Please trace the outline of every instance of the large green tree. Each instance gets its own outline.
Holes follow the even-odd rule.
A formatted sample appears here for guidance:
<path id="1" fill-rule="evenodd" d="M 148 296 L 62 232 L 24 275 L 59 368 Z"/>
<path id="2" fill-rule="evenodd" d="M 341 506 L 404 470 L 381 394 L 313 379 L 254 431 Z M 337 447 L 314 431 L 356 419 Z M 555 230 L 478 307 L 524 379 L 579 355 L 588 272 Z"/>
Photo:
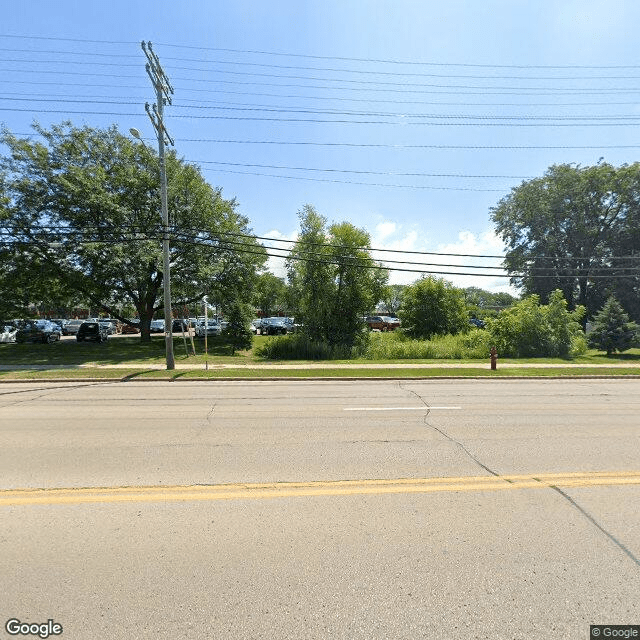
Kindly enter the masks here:
<path id="1" fill-rule="evenodd" d="M 17 137 L 4 130 L 2 140 L 11 153 L 1 162 L 7 199 L 2 223 L 13 250 L 23 252 L 31 264 L 39 264 L 49 278 L 55 278 L 90 302 L 92 306 L 121 319 L 117 309 L 124 303 L 132 303 L 139 314 L 143 340 L 149 340 L 149 324 L 155 312 L 163 307 L 162 295 L 163 283 L 158 157 L 149 148 L 119 133 L 115 126 L 105 130 L 64 124 L 46 129 L 34 125 L 42 141 Z M 171 273 L 172 301 L 178 306 L 201 299 L 205 293 L 222 302 L 242 294 L 249 296 L 256 270 L 264 261 L 264 249 L 243 235 L 249 233 L 248 220 L 238 213 L 235 201 L 224 199 L 220 189 L 214 189 L 204 180 L 198 168 L 169 153 L 166 159 L 169 213 L 171 232 Z"/>
<path id="2" fill-rule="evenodd" d="M 610 293 L 614 292 L 635 317 L 640 315 L 640 163 L 618 167 L 603 163 L 587 167 L 564 164 L 551 166 L 544 176 L 525 182 L 515 188 L 491 210 L 497 232 L 509 247 L 504 265 L 512 276 L 512 282 L 523 289 L 524 294 L 538 294 L 545 302 L 554 290 L 560 289 L 571 306 L 584 305 L 590 316 L 600 308 Z"/>
<path id="3" fill-rule="evenodd" d="M 299 213 L 301 232 L 288 260 L 288 275 L 293 297 L 297 305 L 295 316 L 304 324 L 304 332 L 309 339 L 333 345 L 354 346 L 362 332 L 364 314 L 373 309 L 381 297 L 388 277 L 388 272 L 372 259 L 370 253 L 370 237 L 368 233 L 347 222 L 335 223 L 327 227 L 327 221 L 308 204 Z"/>

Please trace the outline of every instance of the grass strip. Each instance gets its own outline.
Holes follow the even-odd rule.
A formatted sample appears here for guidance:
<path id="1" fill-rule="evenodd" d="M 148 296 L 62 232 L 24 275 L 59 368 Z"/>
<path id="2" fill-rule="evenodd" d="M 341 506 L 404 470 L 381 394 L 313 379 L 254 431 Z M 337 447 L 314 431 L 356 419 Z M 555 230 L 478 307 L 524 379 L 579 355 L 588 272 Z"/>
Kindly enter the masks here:
<path id="1" fill-rule="evenodd" d="M 326 368 L 294 369 L 261 369 L 257 368 L 194 370 L 146 370 L 142 368 L 132 369 L 77 369 L 34 371 L 0 371 L 0 381 L 39 380 L 91 379 L 129 381 L 127 380 L 168 380 L 245 379 L 265 379 L 284 378 L 288 379 L 331 378 L 422 378 L 426 379 L 444 377 L 467 378 L 502 378 L 525 377 L 529 378 L 596 377 L 624 377 L 631 376 L 640 377 L 640 371 L 637 367 L 621 368 L 574 367 L 543 369 L 521 368 L 499 369 L 495 372 L 488 369 L 427 368 L 397 369 L 336 369 Z"/>

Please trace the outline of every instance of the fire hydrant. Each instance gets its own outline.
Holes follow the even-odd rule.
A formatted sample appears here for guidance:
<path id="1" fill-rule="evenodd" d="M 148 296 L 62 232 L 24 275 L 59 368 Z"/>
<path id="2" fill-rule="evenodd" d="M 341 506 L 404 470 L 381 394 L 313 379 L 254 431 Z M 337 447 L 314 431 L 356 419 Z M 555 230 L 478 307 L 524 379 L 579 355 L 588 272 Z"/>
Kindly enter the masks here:
<path id="1" fill-rule="evenodd" d="M 497 351 L 495 346 L 493 346 L 490 351 L 491 370 L 496 370 L 497 368 Z"/>

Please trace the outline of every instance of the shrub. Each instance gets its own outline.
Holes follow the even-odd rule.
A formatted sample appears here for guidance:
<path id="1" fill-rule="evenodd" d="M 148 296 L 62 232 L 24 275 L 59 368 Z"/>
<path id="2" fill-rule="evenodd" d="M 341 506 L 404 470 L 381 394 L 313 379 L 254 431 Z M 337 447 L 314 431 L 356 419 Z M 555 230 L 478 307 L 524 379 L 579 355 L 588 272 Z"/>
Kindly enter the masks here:
<path id="1" fill-rule="evenodd" d="M 589 344 L 598 350 L 606 351 L 607 355 L 627 350 L 632 347 L 638 342 L 639 328 L 637 324 L 629 321 L 629 317 L 615 297 L 611 296 L 595 317 L 593 330 L 589 336 Z"/>
<path id="2" fill-rule="evenodd" d="M 567 309 L 567 303 L 561 291 L 556 289 L 550 296 L 548 305 L 540 305 L 539 295 L 532 295 L 514 304 L 511 308 L 501 311 L 497 318 L 487 320 L 487 329 L 499 355 L 514 357 L 566 357 L 572 354 L 572 350 L 577 351 L 584 347 L 584 341 L 579 339 L 582 335 L 582 329 L 579 323 L 585 311 L 581 306 L 571 313 Z"/>
<path id="3" fill-rule="evenodd" d="M 466 307 L 463 290 L 456 288 L 447 281 L 430 276 L 422 279 L 411 285 L 406 287 L 403 293 L 402 306 L 399 312 L 403 327 L 410 336 L 416 338 L 430 338 L 435 335 L 456 334 L 469 328 L 468 313 Z"/>

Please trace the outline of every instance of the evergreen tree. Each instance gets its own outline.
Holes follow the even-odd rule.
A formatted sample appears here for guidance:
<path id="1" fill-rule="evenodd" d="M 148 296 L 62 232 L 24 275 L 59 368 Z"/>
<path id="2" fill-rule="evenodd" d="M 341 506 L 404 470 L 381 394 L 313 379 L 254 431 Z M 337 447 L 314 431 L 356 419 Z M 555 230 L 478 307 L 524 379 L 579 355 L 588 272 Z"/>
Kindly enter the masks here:
<path id="1" fill-rule="evenodd" d="M 238 297 L 225 305 L 225 316 L 228 322 L 228 326 L 224 329 L 224 334 L 232 348 L 232 355 L 237 350 L 242 349 L 246 350 L 251 348 L 252 344 L 253 336 L 250 326 L 251 321 L 253 317 L 253 307 L 249 304 L 240 300 Z"/>
<path id="2" fill-rule="evenodd" d="M 623 352 L 637 344 L 639 327 L 635 322 L 630 322 L 629 317 L 615 297 L 611 296 L 595 317 L 593 330 L 589 335 L 589 345 L 610 355 L 616 352 Z"/>

